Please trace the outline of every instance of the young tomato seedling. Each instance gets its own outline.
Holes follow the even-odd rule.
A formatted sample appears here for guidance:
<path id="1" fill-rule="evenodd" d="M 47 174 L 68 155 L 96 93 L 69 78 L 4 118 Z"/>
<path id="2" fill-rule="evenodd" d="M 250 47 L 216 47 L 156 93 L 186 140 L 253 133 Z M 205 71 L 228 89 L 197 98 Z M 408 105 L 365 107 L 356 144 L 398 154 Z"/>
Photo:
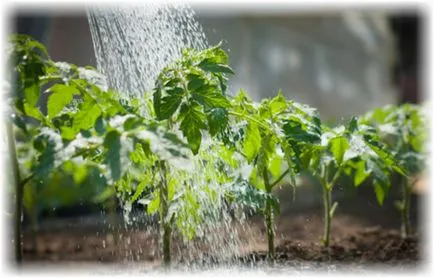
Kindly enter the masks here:
<path id="1" fill-rule="evenodd" d="M 396 206 L 401 215 L 401 234 L 403 238 L 407 238 L 411 234 L 409 214 L 410 206 L 410 198 L 414 183 L 418 180 L 417 177 L 424 169 L 427 155 L 425 145 L 428 137 L 427 130 L 427 120 L 423 110 L 424 107 L 420 105 L 404 104 L 400 106 L 395 106 L 391 105 L 376 109 L 367 113 L 362 119 L 362 121 L 373 126 L 379 135 L 383 143 L 393 150 L 397 163 L 405 169 L 408 175 L 401 178 L 402 194 L 402 200 L 396 202 Z M 410 183 L 410 178 L 414 179 Z"/>
<path id="2" fill-rule="evenodd" d="M 323 192 L 324 214 L 324 234 L 322 240 L 324 247 L 328 247 L 330 243 L 332 220 L 338 205 L 338 202 L 332 202 L 332 192 L 343 173 L 353 177 L 353 184 L 357 187 L 367 178 L 371 176 L 373 180 L 373 184 L 378 201 L 382 203 L 390 185 L 390 173 L 393 169 L 403 174 L 402 168 L 398 166 L 393 156 L 389 150 L 379 142 L 379 139 L 374 130 L 368 126 L 359 124 L 357 118 L 353 117 L 347 126 L 341 126 L 334 128 L 329 128 L 323 125 L 321 127 L 322 132 L 321 139 L 313 143 L 300 143 L 301 153 L 300 158 L 304 166 L 310 173 L 318 179 L 321 184 Z"/>
<path id="3" fill-rule="evenodd" d="M 242 90 L 233 100 L 232 108 L 229 112 L 232 120 L 229 124 L 239 127 L 235 149 L 244 156 L 247 162 L 253 167 L 248 181 L 256 190 L 249 190 L 259 202 L 259 211 L 264 215 L 268 245 L 268 258 L 273 261 L 275 255 L 274 244 L 274 222 L 275 214 L 279 212 L 279 202 L 272 194 L 272 189 L 286 177 L 290 177 L 290 184 L 295 187 L 295 176 L 299 170 L 299 166 L 293 158 L 297 155 L 297 147 L 291 144 L 291 140 L 308 140 L 316 136 L 318 140 L 320 135 L 315 133 L 315 126 L 310 122 L 311 118 L 306 111 L 311 109 L 285 99 L 280 92 L 274 99 L 265 99 L 259 104 L 252 102 Z M 288 125 L 298 123 L 296 130 L 288 130 Z M 264 192 L 260 195 L 257 190 Z"/>
<path id="4" fill-rule="evenodd" d="M 188 144 L 194 155 L 199 153 L 202 137 L 202 132 L 206 131 L 213 137 L 226 127 L 228 119 L 228 113 L 227 109 L 231 107 L 230 102 L 226 95 L 227 79 L 227 74 L 233 74 L 232 70 L 228 65 L 228 56 L 218 45 L 200 52 L 192 49 L 183 50 L 182 58 L 164 69 L 157 78 L 156 86 L 153 92 L 153 105 L 157 120 L 163 121 L 171 131 L 179 129 L 187 140 Z M 165 178 L 159 188 L 160 192 L 161 218 L 163 229 L 163 257 L 166 265 L 170 263 L 170 238 L 171 230 L 167 215 L 169 207 L 168 201 L 167 176 L 170 172 L 167 168 L 164 161 L 160 161 L 157 167 Z"/>

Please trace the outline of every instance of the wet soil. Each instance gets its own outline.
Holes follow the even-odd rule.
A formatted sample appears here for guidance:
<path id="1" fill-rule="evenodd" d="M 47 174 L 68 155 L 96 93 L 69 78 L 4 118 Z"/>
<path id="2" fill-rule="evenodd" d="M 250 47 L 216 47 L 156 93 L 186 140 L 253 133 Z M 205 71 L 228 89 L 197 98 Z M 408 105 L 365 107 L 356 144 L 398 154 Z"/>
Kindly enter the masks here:
<path id="1" fill-rule="evenodd" d="M 293 262 L 319 263 L 328 262 L 356 265 L 374 264 L 379 265 L 405 265 L 418 266 L 424 259 L 423 252 L 424 228 L 418 225 L 420 214 L 420 200 L 414 198 L 411 214 L 413 235 L 406 239 L 402 239 L 399 232 L 400 222 L 399 213 L 388 203 L 381 207 L 375 204 L 368 205 L 351 201 L 341 203 L 332 224 L 332 238 L 329 248 L 324 248 L 321 243 L 323 231 L 323 212 L 321 206 L 298 210 L 283 206 L 282 214 L 276 219 L 276 264 L 283 265 Z M 66 219 L 66 224 L 55 229 L 41 229 L 36 235 L 36 249 L 32 244 L 30 231 L 26 231 L 23 236 L 24 262 L 49 264 L 57 262 L 104 263 L 129 263 L 134 262 L 152 268 L 161 264 L 156 233 L 151 233 L 142 227 L 119 231 L 117 243 L 112 234 L 98 225 L 81 225 Z M 267 260 L 267 245 L 264 225 L 261 217 L 255 216 L 244 226 L 237 230 L 246 232 L 239 235 L 243 243 L 239 255 L 234 259 L 242 265 L 246 265 Z M 181 240 L 174 238 L 172 246 L 173 259 L 179 264 L 183 264 L 188 260 L 182 257 Z M 203 250 L 202 254 L 194 262 L 199 263 L 206 256 L 207 250 Z"/>

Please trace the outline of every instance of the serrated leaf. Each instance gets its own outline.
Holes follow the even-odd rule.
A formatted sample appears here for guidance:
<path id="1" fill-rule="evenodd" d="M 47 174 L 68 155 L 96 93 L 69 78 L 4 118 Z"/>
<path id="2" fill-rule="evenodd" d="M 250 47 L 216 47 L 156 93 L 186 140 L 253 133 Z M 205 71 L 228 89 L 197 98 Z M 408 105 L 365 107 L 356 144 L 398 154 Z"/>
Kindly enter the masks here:
<path id="1" fill-rule="evenodd" d="M 205 122 L 206 117 L 204 113 L 200 111 L 198 107 L 192 104 L 188 106 L 186 105 L 181 111 L 181 116 L 183 116 L 183 119 L 181 123 L 180 128 L 182 130 L 183 134 L 187 139 L 190 148 L 194 154 L 197 154 L 199 150 L 202 138 L 201 129 L 204 129 L 206 127 Z"/>
<path id="2" fill-rule="evenodd" d="M 219 133 L 225 129 L 228 123 L 228 115 L 227 110 L 220 108 L 214 108 L 207 114 L 207 118 L 209 130 L 209 134 L 210 133 L 212 137 Z"/>
<path id="3" fill-rule="evenodd" d="M 160 105 L 156 111 L 158 111 L 157 117 L 159 120 L 163 120 L 168 119 L 176 112 L 180 105 L 182 100 L 183 94 L 182 95 L 183 90 L 179 88 L 175 88 L 173 89 L 167 90 L 167 95 L 162 98 L 160 104 Z"/>
<path id="4" fill-rule="evenodd" d="M 192 94 L 192 98 L 194 99 L 203 105 L 207 106 L 211 108 L 230 108 L 231 106 L 230 102 L 229 101 L 226 96 L 223 95 L 216 90 L 212 90 L 208 89 L 210 90 L 199 91 Z"/>
<path id="5" fill-rule="evenodd" d="M 49 90 L 53 93 L 48 97 L 47 108 L 48 118 L 53 118 L 67 105 L 72 101 L 74 95 L 79 93 L 78 89 L 72 86 L 61 84 L 54 84 Z"/>
<path id="6" fill-rule="evenodd" d="M 191 74 L 187 75 L 188 82 L 188 86 L 187 86 L 189 91 L 194 91 L 202 87 L 206 84 L 206 81 L 199 75 L 194 74 Z"/>
<path id="7" fill-rule="evenodd" d="M 346 138 L 342 136 L 341 136 L 333 138 L 329 142 L 330 146 L 330 150 L 332 153 L 335 159 L 337 164 L 340 165 L 342 164 L 345 153 L 349 146 L 349 145 Z"/>
<path id="8" fill-rule="evenodd" d="M 215 63 L 212 59 L 207 58 L 203 60 L 198 66 L 205 71 L 216 73 L 225 73 L 234 74 L 233 70 L 228 66 L 224 64 L 219 64 Z"/>

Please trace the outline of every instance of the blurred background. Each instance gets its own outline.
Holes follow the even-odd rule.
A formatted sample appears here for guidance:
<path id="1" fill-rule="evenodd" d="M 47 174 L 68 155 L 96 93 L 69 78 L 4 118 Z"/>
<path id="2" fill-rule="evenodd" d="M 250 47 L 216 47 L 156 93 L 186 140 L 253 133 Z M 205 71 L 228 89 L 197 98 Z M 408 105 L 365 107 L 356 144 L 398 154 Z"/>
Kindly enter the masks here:
<path id="1" fill-rule="evenodd" d="M 322 115 L 326 118 L 347 117 L 354 114 L 365 112 L 375 106 L 391 103 L 408 102 L 417 102 L 422 99 L 424 94 L 419 90 L 419 54 L 422 50 L 420 42 L 420 34 L 422 27 L 422 19 L 416 9 L 398 12 L 374 11 L 318 12 L 294 12 L 266 13 L 240 6 L 235 11 L 223 8 L 213 9 L 207 6 L 192 6 L 196 13 L 196 18 L 202 26 L 211 46 L 223 40 L 225 49 L 229 52 L 230 62 L 237 75 L 231 81 L 231 90 L 236 92 L 242 87 L 256 100 L 275 95 L 280 88 L 287 97 L 319 108 Z M 82 13 L 75 11 L 73 15 L 69 13 L 55 12 L 46 15 L 42 14 L 17 13 L 14 19 L 15 31 L 32 35 L 46 45 L 53 60 L 70 62 L 79 65 L 96 65 L 94 51 L 87 18 L 84 9 Z"/>
<path id="2" fill-rule="evenodd" d="M 236 92 L 243 87 L 256 102 L 265 97 L 273 97 L 280 88 L 286 97 L 318 108 L 324 121 L 340 123 L 352 115 L 361 114 L 377 106 L 407 102 L 418 103 L 426 97 L 420 85 L 422 72 L 420 55 L 424 52 L 420 34 L 425 30 L 423 18 L 417 9 L 396 12 L 384 10 L 352 10 L 321 13 L 319 9 L 312 12 L 296 12 L 264 13 L 241 6 L 235 10 L 222 7 L 215 9 L 205 6 L 193 6 L 197 19 L 202 26 L 210 45 L 223 41 L 223 47 L 228 51 L 231 66 L 237 75 L 230 80 L 229 90 Z M 57 11 L 35 14 L 28 10 L 12 14 L 12 32 L 28 34 L 45 44 L 53 61 L 64 61 L 81 66 L 88 65 L 96 66 L 94 50 L 85 9 L 72 13 Z M 92 197 L 102 189 L 76 187 L 71 191 L 65 191 L 66 182 L 56 181 L 57 185 L 41 199 L 54 200 L 46 204 L 39 202 L 38 209 L 31 209 L 37 219 L 53 216 L 66 216 L 100 212 L 100 208 L 92 203 Z M 298 210 L 314 204 L 321 204 L 320 190 L 305 187 L 306 192 L 318 190 L 316 194 L 297 193 L 297 199 L 281 210 Z M 375 200 L 372 188 L 362 189 L 357 194 L 366 194 L 368 200 Z M 290 198 L 293 189 L 281 191 L 282 198 Z M 399 216 L 392 206 L 390 215 L 399 222 Z M 350 202 L 355 193 L 350 193 L 346 197 Z M 65 224 L 57 221 L 51 224 L 60 226 Z M 344 192 L 336 191 L 336 199 Z M 94 219 L 88 220 L 89 225 L 95 224 Z M 61 203 L 59 196 L 69 201 Z M 389 212 L 384 212 L 380 217 L 387 216 Z M 399 196 L 399 190 L 391 195 Z M 396 198 L 388 198 L 392 203 Z M 374 202 L 371 206 L 379 207 Z M 416 204 L 412 207 L 417 210 Z"/>

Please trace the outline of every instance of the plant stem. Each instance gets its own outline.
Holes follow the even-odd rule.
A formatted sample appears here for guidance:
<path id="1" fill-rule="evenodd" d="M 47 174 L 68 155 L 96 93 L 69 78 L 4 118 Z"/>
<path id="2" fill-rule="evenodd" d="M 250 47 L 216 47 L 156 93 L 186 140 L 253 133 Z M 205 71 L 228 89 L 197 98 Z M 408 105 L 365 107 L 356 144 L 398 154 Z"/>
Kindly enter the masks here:
<path id="1" fill-rule="evenodd" d="M 273 229 L 274 224 L 274 220 L 272 208 L 271 203 L 267 200 L 265 214 L 266 228 L 268 243 L 268 258 L 270 261 L 274 261 L 275 254 L 274 245 L 274 227 Z M 266 168 L 264 168 L 263 173 L 263 177 L 266 191 L 269 195 L 271 192 L 272 187 L 270 185 L 269 179 L 268 172 Z"/>
<path id="2" fill-rule="evenodd" d="M 290 170 L 289 167 L 285 172 L 281 174 L 282 175 L 278 177 L 270 186 L 271 189 L 281 181 L 285 176 L 287 174 L 291 171 Z"/>
<path id="3" fill-rule="evenodd" d="M 404 178 L 403 185 L 403 206 L 401 212 L 401 220 L 402 218 L 401 227 L 401 235 L 403 239 L 407 238 L 410 234 L 410 228 L 409 213 L 410 203 L 411 191 L 411 187 L 409 184 L 408 180 L 405 176 Z"/>
<path id="4" fill-rule="evenodd" d="M 168 200 L 168 186 L 166 178 L 166 166 L 164 161 L 160 161 L 160 165 L 161 175 L 162 179 L 160 189 L 160 205 L 161 211 L 160 220 L 160 224 L 162 227 L 163 233 L 162 237 L 163 243 L 163 262 L 165 267 L 170 266 L 171 260 L 170 246 L 171 242 L 171 230 L 170 221 L 167 220 L 169 207 Z"/>
<path id="5" fill-rule="evenodd" d="M 324 232 L 323 241 L 324 247 L 329 247 L 331 228 L 331 217 L 332 217 L 330 212 L 331 210 L 331 188 L 329 188 L 327 184 L 323 184 L 323 196 L 325 217 L 324 222 Z"/>
<path id="6" fill-rule="evenodd" d="M 250 121 L 254 122 L 260 126 L 261 127 L 268 131 L 271 131 L 270 127 L 259 121 L 252 117 L 248 115 L 229 110 L 228 113 L 231 115 L 246 119 L 250 120 Z"/>
<path id="7" fill-rule="evenodd" d="M 116 195 L 114 195 L 109 199 L 108 204 L 109 222 L 111 230 L 111 233 L 113 237 L 114 245 L 117 246 L 119 240 L 118 227 L 117 215 L 116 208 Z"/>
<path id="8" fill-rule="evenodd" d="M 16 154 L 15 139 L 13 133 L 12 125 L 9 121 L 6 124 L 6 129 L 8 141 L 9 153 L 11 160 L 12 169 L 14 176 L 15 188 L 16 198 L 15 203 L 14 226 L 14 235 L 15 255 L 15 259 L 18 264 L 21 264 L 22 260 L 21 235 L 21 220 L 22 212 L 23 192 L 23 188 L 20 176 L 19 170 L 19 166 Z"/>

